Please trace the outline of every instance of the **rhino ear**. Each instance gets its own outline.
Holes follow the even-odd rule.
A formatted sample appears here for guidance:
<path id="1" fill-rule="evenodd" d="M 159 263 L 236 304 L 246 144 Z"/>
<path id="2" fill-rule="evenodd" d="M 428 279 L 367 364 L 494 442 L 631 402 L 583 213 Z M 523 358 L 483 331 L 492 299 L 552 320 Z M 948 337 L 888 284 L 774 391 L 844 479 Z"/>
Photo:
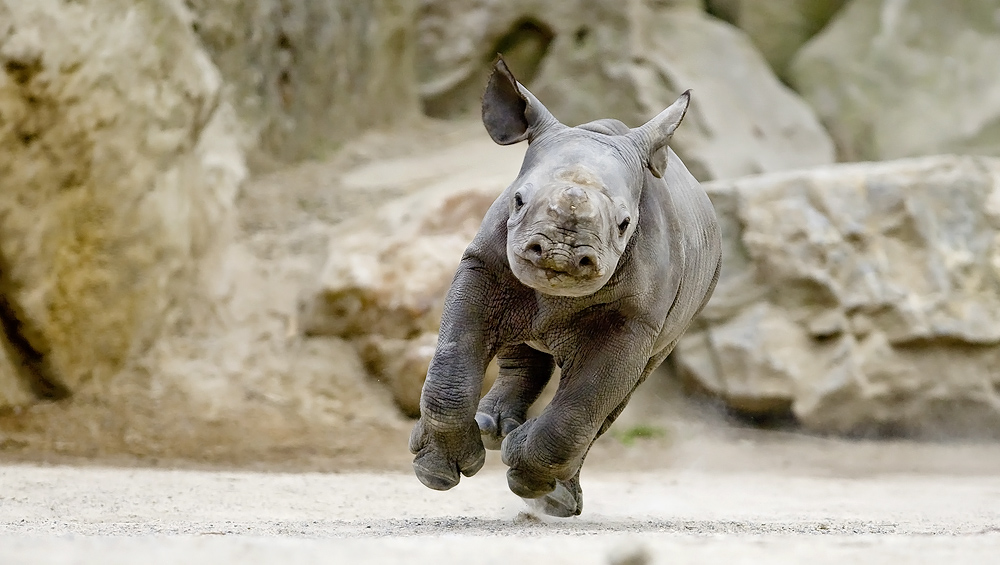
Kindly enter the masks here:
<path id="1" fill-rule="evenodd" d="M 482 120 L 492 139 L 500 145 L 509 145 L 526 139 L 531 140 L 542 130 L 557 122 L 548 110 L 522 85 L 518 83 L 502 58 L 498 54 L 482 102 Z"/>
<path id="2" fill-rule="evenodd" d="M 677 100 L 655 117 L 643 125 L 632 130 L 628 135 L 633 138 L 647 159 L 647 166 L 654 176 L 661 178 L 666 168 L 667 160 L 667 145 L 676 129 L 684 117 L 690 102 L 690 89 L 682 94 Z"/>

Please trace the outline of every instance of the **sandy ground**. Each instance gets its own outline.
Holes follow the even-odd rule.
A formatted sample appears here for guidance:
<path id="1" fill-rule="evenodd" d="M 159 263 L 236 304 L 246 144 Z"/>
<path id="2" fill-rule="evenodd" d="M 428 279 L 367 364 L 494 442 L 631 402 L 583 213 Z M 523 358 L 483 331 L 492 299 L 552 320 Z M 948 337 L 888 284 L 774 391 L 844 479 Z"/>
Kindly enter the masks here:
<path id="1" fill-rule="evenodd" d="M 507 490 L 499 462 L 493 457 L 484 471 L 445 494 L 425 489 L 408 473 L 295 474 L 15 465 L 0 467 L 0 563 L 435 563 L 804 563 L 944 563 L 987 563 L 1000 561 L 1000 476 L 897 473 L 858 477 L 813 476 L 808 473 L 739 472 L 679 469 L 626 473 L 602 469 L 585 475 L 586 508 L 583 516 L 571 519 L 538 518 L 525 512 L 526 507 Z"/>
<path id="2" fill-rule="evenodd" d="M 0 564 L 235 563 L 408 563 L 554 564 L 859 563 L 1000 563 L 1000 444 L 961 442 L 939 443 L 893 440 L 850 440 L 809 436 L 790 430 L 762 430 L 743 427 L 708 406 L 682 399 L 668 380 L 650 381 L 609 433 L 596 444 L 584 467 L 585 508 L 581 517 L 562 519 L 535 516 L 508 490 L 498 454 L 490 452 L 485 469 L 444 494 L 424 488 L 410 472 L 405 432 L 368 449 L 392 455 L 384 466 L 358 471 L 300 473 L 193 468 L 155 468 L 0 463 Z M 653 437 L 628 439 L 638 429 Z"/>

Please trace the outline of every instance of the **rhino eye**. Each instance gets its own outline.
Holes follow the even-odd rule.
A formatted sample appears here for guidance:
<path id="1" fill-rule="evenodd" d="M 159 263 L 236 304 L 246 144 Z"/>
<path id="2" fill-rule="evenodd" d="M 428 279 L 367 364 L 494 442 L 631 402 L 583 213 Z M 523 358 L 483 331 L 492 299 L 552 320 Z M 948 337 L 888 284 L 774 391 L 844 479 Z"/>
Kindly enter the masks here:
<path id="1" fill-rule="evenodd" d="M 523 206 L 524 204 L 522 196 L 518 191 L 514 196 L 514 200 L 515 210 L 520 210 Z"/>
<path id="2" fill-rule="evenodd" d="M 625 230 L 626 231 L 630 224 L 630 219 L 631 218 L 627 217 L 626 218 L 622 220 L 618 227 L 620 234 L 624 234 Z"/>

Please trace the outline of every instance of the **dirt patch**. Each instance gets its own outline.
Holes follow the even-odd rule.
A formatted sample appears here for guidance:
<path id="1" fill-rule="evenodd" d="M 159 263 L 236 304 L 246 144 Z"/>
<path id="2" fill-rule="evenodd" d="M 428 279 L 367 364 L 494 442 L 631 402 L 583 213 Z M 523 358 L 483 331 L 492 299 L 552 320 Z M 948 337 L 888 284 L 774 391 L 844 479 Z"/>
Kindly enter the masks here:
<path id="1" fill-rule="evenodd" d="M 451 563 L 468 561 L 471 554 L 481 563 L 613 563 L 629 556 L 646 556 L 649 563 L 897 563 L 990 562 L 1000 550 L 997 509 L 1000 505 L 1000 482 L 995 475 L 958 476 L 906 473 L 855 478 L 802 476 L 796 473 L 662 469 L 656 472 L 593 472 L 583 478 L 586 502 L 582 517 L 557 519 L 525 513 L 525 504 L 507 490 L 498 460 L 492 457 L 483 472 L 445 493 L 427 490 L 410 475 L 391 473 L 298 474 L 19 466 L 0 467 L 0 477 L 6 492 L 0 495 L 0 562 L 13 563 L 239 562 L 244 563 Z M 853 456 L 849 448 L 838 455 Z"/>

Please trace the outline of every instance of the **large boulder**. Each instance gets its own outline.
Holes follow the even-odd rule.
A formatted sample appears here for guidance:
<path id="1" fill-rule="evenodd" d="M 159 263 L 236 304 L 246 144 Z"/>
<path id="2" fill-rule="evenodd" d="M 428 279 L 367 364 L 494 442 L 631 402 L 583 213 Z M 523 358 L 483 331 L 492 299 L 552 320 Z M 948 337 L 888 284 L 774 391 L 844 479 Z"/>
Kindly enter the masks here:
<path id="1" fill-rule="evenodd" d="M 322 157 L 365 128 L 406 121 L 420 113 L 414 69 L 415 2 L 408 0 L 338 0 L 319 2 L 308 0 L 189 0 L 185 2 L 193 12 L 192 25 L 220 69 L 226 85 L 227 95 L 234 103 L 242 121 L 253 164 L 265 168 L 288 161 Z"/>
<path id="2" fill-rule="evenodd" d="M 1000 166 L 1000 159 L 941 156 L 872 164 L 852 164 L 758 176 L 707 185 L 724 231 L 724 263 L 720 283 L 701 319 L 681 341 L 675 356 L 688 381 L 722 398 L 733 410 L 754 416 L 793 414 L 806 428 L 817 432 L 849 434 L 887 433 L 1000 435 Z"/>
<path id="3" fill-rule="evenodd" d="M 543 3 L 529 0 L 494 2 L 479 0 L 424 0 L 419 17 L 418 71 L 425 108 L 431 115 L 446 117 L 476 112 L 491 59 L 502 51 L 515 74 L 563 121 L 572 125 L 599 118 L 614 117 L 636 127 L 666 107 L 686 88 L 695 91 L 687 120 L 674 139 L 674 148 L 698 179 L 705 180 L 831 163 L 834 158 L 833 145 L 809 107 L 777 79 L 745 33 L 696 9 L 649 1 L 595 2 L 582 0 Z"/>
<path id="4" fill-rule="evenodd" d="M 370 192 L 395 187 L 396 192 L 404 194 L 373 211 L 338 225 L 331 234 L 329 254 L 318 289 L 303 302 L 302 325 L 307 335 L 332 336 L 353 340 L 372 374 L 389 386 L 399 407 L 408 415 L 418 415 L 420 390 L 434 349 L 445 296 L 464 250 L 477 232 L 485 212 L 519 170 L 525 146 L 497 147 L 477 125 L 464 140 L 407 157 L 379 160 L 345 173 L 342 190 Z"/>
<path id="5" fill-rule="evenodd" d="M 834 139 L 842 160 L 878 160 L 946 153 L 1000 155 L 1000 64 L 1000 32 L 996 0 L 960 0 L 952 3 L 935 0 L 854 0 L 844 7 L 822 32 L 802 48 L 792 63 L 789 80 L 815 109 Z"/>
<path id="6" fill-rule="evenodd" d="M 221 97 L 222 80 L 187 23 L 180 1 L 91 0 L 80 2 L 1 0 L 0 5 L 0 304 L 4 354 L 0 359 L 0 405 L 65 396 L 85 386 L 101 386 L 152 343 L 202 275 L 202 267 L 229 238 L 234 197 L 246 171 L 237 143 L 234 114 Z"/>
<path id="7" fill-rule="evenodd" d="M 846 0 L 769 0 L 765 1 L 749 0 L 707 0 L 709 12 L 744 30 L 777 74 L 784 77 L 789 63 L 801 46 L 822 29 L 834 14 L 842 7 Z"/>

